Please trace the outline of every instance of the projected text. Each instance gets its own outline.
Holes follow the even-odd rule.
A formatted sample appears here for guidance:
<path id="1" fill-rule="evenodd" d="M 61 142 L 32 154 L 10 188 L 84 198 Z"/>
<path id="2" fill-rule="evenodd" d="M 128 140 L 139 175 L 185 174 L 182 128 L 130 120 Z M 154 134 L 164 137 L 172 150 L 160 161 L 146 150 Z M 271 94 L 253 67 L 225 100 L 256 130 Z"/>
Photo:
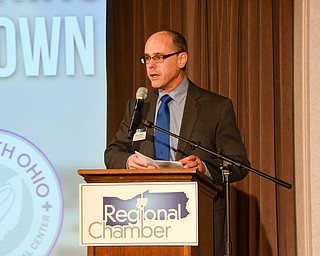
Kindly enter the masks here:
<path id="1" fill-rule="evenodd" d="M 64 17 L 64 37 L 62 37 L 62 17 L 53 17 L 51 23 L 51 30 L 49 33 L 47 30 L 48 25 L 44 17 L 36 17 L 34 22 L 33 33 L 30 27 L 28 18 L 22 17 L 18 19 L 17 28 L 13 21 L 5 17 L 0 17 L 0 38 L 5 47 L 0 50 L 0 77 L 9 77 L 15 73 L 17 66 L 17 51 L 18 43 L 21 43 L 22 59 L 23 65 L 26 76 L 39 76 L 42 71 L 44 76 L 57 76 L 59 63 L 59 58 L 63 58 L 60 62 L 65 61 L 65 74 L 72 77 L 80 68 L 77 69 L 76 64 L 78 59 L 84 75 L 94 75 L 95 71 L 94 62 L 94 31 L 93 16 L 88 16 L 84 17 L 84 27 L 82 32 L 77 17 L 73 16 Z M 16 38 L 20 38 L 19 42 Z"/>

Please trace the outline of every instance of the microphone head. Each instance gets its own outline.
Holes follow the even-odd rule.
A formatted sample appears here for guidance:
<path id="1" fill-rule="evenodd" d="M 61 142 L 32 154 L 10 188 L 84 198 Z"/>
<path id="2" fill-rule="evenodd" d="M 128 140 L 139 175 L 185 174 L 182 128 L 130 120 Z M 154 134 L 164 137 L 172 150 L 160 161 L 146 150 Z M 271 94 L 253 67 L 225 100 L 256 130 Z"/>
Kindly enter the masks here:
<path id="1" fill-rule="evenodd" d="M 136 99 L 138 99 L 145 100 L 147 97 L 148 93 L 148 89 L 144 87 L 139 87 L 136 93 Z"/>

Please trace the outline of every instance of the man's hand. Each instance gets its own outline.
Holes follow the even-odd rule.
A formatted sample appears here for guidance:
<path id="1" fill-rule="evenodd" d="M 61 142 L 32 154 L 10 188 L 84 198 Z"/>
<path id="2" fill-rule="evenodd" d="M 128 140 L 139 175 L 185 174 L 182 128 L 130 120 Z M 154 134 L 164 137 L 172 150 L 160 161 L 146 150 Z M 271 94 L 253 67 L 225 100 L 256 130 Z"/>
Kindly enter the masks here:
<path id="1" fill-rule="evenodd" d="M 139 158 L 138 157 L 136 154 L 132 154 L 127 160 L 127 169 L 155 169 L 156 167 L 152 165 L 149 165 L 144 161 Z"/>
<path id="2" fill-rule="evenodd" d="M 184 168 L 195 168 L 195 166 L 197 170 L 202 173 L 205 174 L 206 170 L 204 165 L 200 158 L 194 155 L 190 155 L 190 156 L 184 158 L 180 160 L 179 161 L 183 164 Z"/>

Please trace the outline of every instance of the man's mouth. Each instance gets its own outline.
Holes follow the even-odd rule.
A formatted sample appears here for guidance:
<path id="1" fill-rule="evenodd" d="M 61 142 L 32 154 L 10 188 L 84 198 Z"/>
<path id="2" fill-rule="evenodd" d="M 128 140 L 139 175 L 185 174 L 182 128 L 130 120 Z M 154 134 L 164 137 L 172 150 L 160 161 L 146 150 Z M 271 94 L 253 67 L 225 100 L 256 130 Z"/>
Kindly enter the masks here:
<path id="1" fill-rule="evenodd" d="M 151 73 L 150 76 L 149 74 L 150 78 L 154 78 L 152 79 L 157 78 L 159 77 L 159 74 Z"/>

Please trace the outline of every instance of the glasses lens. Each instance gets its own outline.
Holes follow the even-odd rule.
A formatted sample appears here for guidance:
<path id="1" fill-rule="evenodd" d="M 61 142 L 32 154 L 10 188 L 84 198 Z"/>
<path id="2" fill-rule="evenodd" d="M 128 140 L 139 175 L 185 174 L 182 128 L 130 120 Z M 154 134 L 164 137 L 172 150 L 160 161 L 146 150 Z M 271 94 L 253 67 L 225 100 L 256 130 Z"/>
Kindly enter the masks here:
<path id="1" fill-rule="evenodd" d="M 164 60 L 162 55 L 155 55 L 154 57 L 153 55 L 153 60 L 157 63 L 163 62 L 163 60 Z"/>

